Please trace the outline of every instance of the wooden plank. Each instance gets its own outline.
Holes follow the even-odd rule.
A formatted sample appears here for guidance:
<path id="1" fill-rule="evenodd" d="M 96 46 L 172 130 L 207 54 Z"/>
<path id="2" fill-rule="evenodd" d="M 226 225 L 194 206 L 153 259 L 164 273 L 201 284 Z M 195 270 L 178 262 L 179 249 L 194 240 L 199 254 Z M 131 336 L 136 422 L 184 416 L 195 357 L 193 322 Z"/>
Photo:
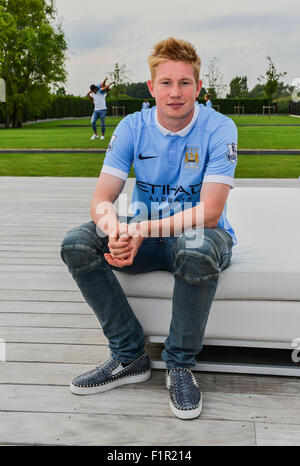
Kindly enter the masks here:
<path id="1" fill-rule="evenodd" d="M 34 290 L 30 289 L 26 290 L 10 289 L 0 289 L 0 307 L 1 305 L 1 301 L 20 301 L 27 302 L 25 301 L 47 302 L 85 302 L 79 290 L 73 290 L 69 291 L 65 290 Z"/>
<path id="2" fill-rule="evenodd" d="M 299 383 L 298 379 L 290 377 L 254 376 L 250 376 L 238 374 L 228 374 L 204 372 L 194 372 L 194 375 L 203 393 L 210 392 L 211 396 L 215 393 L 247 394 L 251 395 L 280 396 L 300 397 Z M 68 385 L 72 377 L 90 370 L 96 366 L 92 364 L 42 363 L 12 362 L 0 363 L 1 382 L 5 383 L 16 384 L 29 384 Z M 152 377 L 147 383 L 147 387 L 151 390 L 165 390 L 165 370 L 160 370 L 156 369 L 152 371 Z M 287 417 L 285 422 L 289 422 Z"/>
<path id="3" fill-rule="evenodd" d="M 27 384 L 32 385 L 36 384 L 43 385 L 54 385 L 69 386 L 71 380 L 76 376 L 84 373 L 95 368 L 95 364 L 79 364 L 75 363 L 71 364 L 63 363 L 42 363 L 34 362 L 36 363 L 20 362 L 1 362 L 0 367 L 1 383 L 14 384 Z"/>
<path id="4" fill-rule="evenodd" d="M 300 426 L 279 424 L 261 423 L 255 423 L 257 444 L 259 446 L 300 446 Z"/>
<path id="5" fill-rule="evenodd" d="M 93 329 L 59 328 L 42 328 L 20 327 L 17 328 L 13 327 L 0 327 L 0 338 L 4 339 L 6 343 L 25 343 L 66 344 L 77 344 L 92 345 L 107 344 L 107 340 L 102 331 L 99 324 L 97 328 Z"/>
<path id="6" fill-rule="evenodd" d="M 227 393 L 252 394 L 256 394 L 290 396 L 300 396 L 300 379 L 295 377 L 286 377 L 264 376 L 237 374 L 213 373 L 197 373 L 199 385 L 201 385 L 201 389 L 205 391 Z"/>
<path id="7" fill-rule="evenodd" d="M 70 395 L 69 388 L 64 386 L 7 384 L 0 385 L 0 411 L 54 412 L 72 412 L 89 414 L 128 415 L 134 412 L 136 416 L 145 416 L 158 415 L 164 417 L 172 416 L 169 406 L 169 395 L 165 385 L 160 389 L 152 387 L 150 396 L 150 387 L 148 381 L 140 384 L 125 385 L 116 389 L 99 394 L 95 397 L 91 396 L 78 397 Z M 261 395 L 251 396 L 247 395 L 227 394 L 204 392 L 203 397 L 203 407 L 201 419 L 212 420 L 235 421 L 263 423 L 270 423 L 294 425 L 300 428 L 300 397 L 267 396 Z M 78 371 L 74 370 L 75 375 L 80 375 Z"/>
<path id="8" fill-rule="evenodd" d="M 98 345 L 88 345 L 76 344 L 72 345 L 66 344 L 50 344 L 28 343 L 6 343 L 6 361 L 31 362 L 66 363 L 87 364 L 98 365 L 105 361 L 110 356 L 109 347 Z"/>
<path id="9" fill-rule="evenodd" d="M 61 261 L 61 258 L 57 256 L 49 257 L 15 257 L 6 257 L 1 255 L 1 252 L 0 255 L 0 264 L 3 265 L 46 265 L 56 265 L 54 266 L 60 265 Z"/>
<path id="10" fill-rule="evenodd" d="M 209 421 L 196 419 L 191 422 L 185 422 L 176 418 L 163 418 L 151 416 L 145 417 L 130 415 L 124 416 L 112 415 L 44 413 L 37 413 L 1 412 L 0 439 L 1 444 L 72 445 L 125 445 L 129 446 L 138 445 L 218 445 L 255 445 L 255 435 L 253 423 L 248 423 L 221 421 Z"/>
<path id="11" fill-rule="evenodd" d="M 133 413 L 136 417 L 141 416 L 150 416 L 173 417 L 169 407 L 169 398 L 167 389 L 152 391 L 149 397 L 149 390 L 144 388 L 148 382 L 124 386 L 93 396 L 77 396 L 70 393 L 69 386 L 61 386 L 17 385 L 4 384 L 0 385 L 0 412 L 7 411 L 71 413 L 84 414 L 119 415 L 127 416 Z M 74 369 L 75 376 L 81 374 Z"/>
<path id="12" fill-rule="evenodd" d="M 15 271 L 13 272 L 0 272 L 0 288 L 7 290 L 11 289 L 44 290 L 67 290 L 69 291 L 77 289 L 76 283 L 73 281 L 72 276 L 68 273 L 67 268 L 62 266 L 60 272 L 46 272 L 40 271 L 24 273 Z"/>
<path id="13" fill-rule="evenodd" d="M 58 274 L 69 275 L 68 273 L 66 274 L 64 273 L 68 270 L 67 269 L 64 263 L 61 260 L 61 264 L 56 266 L 42 265 L 7 265 L 9 266 L 0 265 L 0 275 L 4 272 L 10 273 L 14 273 L 15 274 L 20 272 L 36 274 L 41 273 Z"/>
<path id="14" fill-rule="evenodd" d="M 204 407 L 203 414 L 206 418 L 217 419 L 226 419 L 252 421 L 266 423 L 295 424 L 300 426 L 300 397 L 278 396 L 265 395 L 218 393 L 205 393 L 203 399 Z"/>
<path id="15" fill-rule="evenodd" d="M 35 314 L 51 314 L 56 317 L 59 314 L 68 314 L 95 315 L 89 306 L 84 302 L 72 302 L 46 301 L 42 302 L 34 301 L 14 301 L 0 300 L 0 321 L 2 318 L 1 312 L 2 314 L 9 313 L 13 314 L 13 319 L 17 318 L 16 313 Z M 29 318 L 34 319 L 32 316 Z M 3 320 L 5 317 L 3 315 Z"/>
<path id="16" fill-rule="evenodd" d="M 18 327 L 30 327 L 34 330 L 35 327 L 58 328 L 68 328 L 91 329 L 99 329 L 99 322 L 96 316 L 92 311 L 86 315 L 72 315 L 56 314 L 55 303 L 52 303 L 52 310 L 54 314 L 44 314 L 18 313 L 14 314 L 10 313 L 0 312 L 0 332 L 6 327 L 12 327 L 18 331 L 23 330 Z"/>

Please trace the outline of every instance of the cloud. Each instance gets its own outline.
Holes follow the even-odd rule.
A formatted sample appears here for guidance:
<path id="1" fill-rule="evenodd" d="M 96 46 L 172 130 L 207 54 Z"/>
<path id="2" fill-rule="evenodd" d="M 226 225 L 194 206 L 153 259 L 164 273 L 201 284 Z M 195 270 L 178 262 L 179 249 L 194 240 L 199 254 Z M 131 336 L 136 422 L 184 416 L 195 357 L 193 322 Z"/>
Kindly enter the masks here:
<path id="1" fill-rule="evenodd" d="M 244 13 L 216 16 L 211 18 L 197 19 L 197 21 L 186 21 L 179 26 L 181 30 L 184 29 L 188 31 L 195 30 L 200 33 L 203 31 L 213 31 L 232 30 L 232 32 L 236 31 L 240 29 L 246 30 L 259 28 L 268 31 L 272 30 L 279 34 L 284 30 L 290 31 L 299 27 L 299 16 L 292 11 L 288 12 L 284 11 L 267 12 L 253 13 Z"/>
<path id="2" fill-rule="evenodd" d="M 129 30 L 134 22 L 135 26 L 138 20 L 136 18 L 120 17 L 111 18 L 110 20 L 94 17 L 89 17 L 70 21 L 66 20 L 63 25 L 67 40 L 71 51 L 75 49 L 78 51 L 82 51 L 96 49 L 109 45 L 116 45 L 121 42 L 121 36 Z"/>

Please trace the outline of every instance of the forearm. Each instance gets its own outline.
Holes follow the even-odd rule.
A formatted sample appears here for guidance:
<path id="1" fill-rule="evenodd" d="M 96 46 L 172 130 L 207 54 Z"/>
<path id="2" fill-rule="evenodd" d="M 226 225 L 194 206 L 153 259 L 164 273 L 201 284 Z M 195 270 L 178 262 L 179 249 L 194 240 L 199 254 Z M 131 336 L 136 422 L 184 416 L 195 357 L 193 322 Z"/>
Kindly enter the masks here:
<path id="1" fill-rule="evenodd" d="M 89 91 L 86 96 L 86 98 L 88 98 L 93 101 L 93 100 L 90 94 L 91 94 L 91 91 Z"/>
<path id="2" fill-rule="evenodd" d="M 119 229 L 119 219 L 113 204 L 114 203 L 106 199 L 100 200 L 102 199 L 93 199 L 91 203 L 91 207 L 90 211 L 92 219 L 99 229 L 108 236 L 117 236 Z"/>
<path id="3" fill-rule="evenodd" d="M 194 207 L 165 218 L 156 220 L 152 220 L 141 222 L 141 236 L 162 237 L 171 236 L 169 237 L 179 236 L 186 230 L 199 227 L 214 228 L 217 224 L 219 219 L 214 206 L 206 205 L 202 202 L 200 204 Z"/>

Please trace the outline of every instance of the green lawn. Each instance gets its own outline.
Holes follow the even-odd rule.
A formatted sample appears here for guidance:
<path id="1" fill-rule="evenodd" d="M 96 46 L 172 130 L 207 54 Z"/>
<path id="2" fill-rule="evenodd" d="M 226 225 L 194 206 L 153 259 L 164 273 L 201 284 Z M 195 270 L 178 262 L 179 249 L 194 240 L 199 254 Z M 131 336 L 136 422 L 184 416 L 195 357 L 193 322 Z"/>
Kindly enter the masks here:
<path id="1" fill-rule="evenodd" d="M 271 116 L 270 119 L 267 116 L 263 117 L 260 115 L 256 115 L 236 116 L 230 115 L 230 116 L 236 124 L 261 124 L 265 125 L 280 124 L 296 124 L 300 125 L 300 118 L 293 117 L 291 116 L 279 115 Z"/>
<path id="2" fill-rule="evenodd" d="M 300 149 L 300 126 L 298 127 L 238 127 L 238 148 L 241 149 Z"/>
<path id="3" fill-rule="evenodd" d="M 25 125 L 19 129 L 0 129 L 0 149 L 81 149 L 106 148 L 115 127 L 106 127 L 105 140 L 95 139 L 97 140 L 89 140 L 93 133 L 91 127 L 63 127 L 60 125 L 85 124 L 90 125 L 90 119 L 79 119 L 75 120 L 62 120 Z M 106 124 L 115 125 L 121 120 L 109 116 L 106 120 Z M 102 134 L 99 128 L 98 135 Z M 98 121 L 98 129 L 99 127 L 99 119 Z"/>
<path id="4" fill-rule="evenodd" d="M 0 149 L 81 149 L 106 148 L 114 129 L 113 127 L 107 127 L 105 140 L 90 140 L 92 132 L 90 127 L 62 127 L 63 124 L 91 124 L 89 119 L 64 120 L 26 125 L 20 129 L 0 129 Z M 300 119 L 287 116 L 275 116 L 270 118 L 252 115 L 254 116 L 248 116 L 232 117 L 237 124 L 256 124 L 265 123 L 267 126 L 263 127 L 248 127 L 238 126 L 238 148 L 243 149 L 300 149 L 300 127 L 276 127 L 268 126 L 270 124 L 300 124 Z M 120 121 L 120 118 L 107 117 L 106 123 L 112 125 Z"/>
<path id="5" fill-rule="evenodd" d="M 0 154 L 0 176 L 52 176 L 75 177 L 98 177 L 102 166 L 105 154 L 90 154 Z M 279 156 L 241 155 L 239 157 L 235 175 L 238 178 L 298 178 L 300 175 L 300 156 L 283 155 Z M 134 177 L 134 171 L 132 168 L 129 177 Z"/>
<path id="6" fill-rule="evenodd" d="M 60 125 L 90 125 L 90 119 L 76 119 L 72 120 L 62 120 L 25 125 L 22 129 L 0 129 L 0 149 L 105 149 L 115 127 L 107 126 L 106 137 L 104 141 L 97 140 L 91 141 L 92 132 L 90 127 L 64 127 Z M 66 176 L 97 177 L 101 169 L 105 154 L 85 153 L 73 154 L 0 154 L 0 176 Z M 300 149 L 300 127 L 246 127 L 238 126 L 239 137 L 238 146 L 241 149 L 273 149 Z M 300 174 L 300 156 L 255 156 L 239 155 L 239 161 L 236 171 L 236 177 L 298 178 Z M 237 124 L 300 124 L 300 119 L 286 116 L 275 116 L 270 118 L 252 115 L 248 116 L 232 117 Z M 106 121 L 107 125 L 116 125 L 122 118 L 108 117 Z M 134 176 L 133 168 L 129 176 Z"/>

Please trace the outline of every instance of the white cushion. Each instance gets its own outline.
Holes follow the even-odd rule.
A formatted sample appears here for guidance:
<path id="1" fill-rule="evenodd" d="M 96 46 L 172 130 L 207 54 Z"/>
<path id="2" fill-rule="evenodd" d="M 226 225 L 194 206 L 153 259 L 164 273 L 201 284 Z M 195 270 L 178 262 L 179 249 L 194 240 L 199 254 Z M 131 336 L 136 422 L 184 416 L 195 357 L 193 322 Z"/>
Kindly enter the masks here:
<path id="1" fill-rule="evenodd" d="M 230 191 L 228 202 L 228 218 L 236 233 L 238 242 L 233 248 L 233 255 L 230 266 L 221 274 L 215 299 L 220 300 L 296 300 L 300 301 L 300 188 L 267 188 L 241 187 Z M 120 272 L 115 272 L 127 296 L 161 298 L 172 298 L 174 279 L 173 274 L 162 271 L 139 274 L 134 276 Z"/>

